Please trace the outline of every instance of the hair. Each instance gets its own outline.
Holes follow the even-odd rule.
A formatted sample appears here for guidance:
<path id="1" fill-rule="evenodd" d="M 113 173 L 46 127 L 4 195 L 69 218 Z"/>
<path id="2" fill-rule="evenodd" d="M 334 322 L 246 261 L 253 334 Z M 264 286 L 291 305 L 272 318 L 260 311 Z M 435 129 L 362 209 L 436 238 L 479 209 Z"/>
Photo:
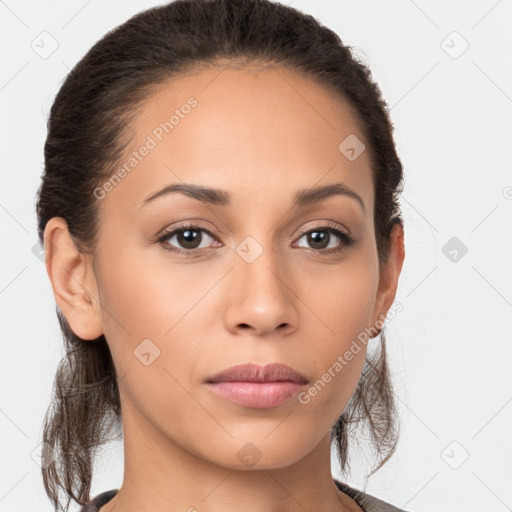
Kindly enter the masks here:
<path id="1" fill-rule="evenodd" d="M 131 123 L 142 106 L 142 100 L 177 76 L 204 68 L 255 63 L 266 63 L 301 73 L 349 104 L 354 110 L 371 157 L 372 178 L 375 190 L 374 225 L 380 267 L 388 261 L 391 229 L 395 223 L 403 224 L 398 202 L 403 178 L 402 166 L 395 149 L 387 106 L 368 68 L 337 35 L 313 17 L 291 7 L 268 0 L 177 0 L 140 12 L 102 37 L 69 72 L 56 96 L 49 115 L 44 153 L 44 171 L 37 198 L 38 236 L 43 245 L 45 225 L 55 215 L 64 218 L 77 249 L 84 254 L 93 254 L 98 239 L 99 207 L 93 190 L 108 179 L 128 144 Z M 94 459 L 99 447 L 122 436 L 121 408 L 116 371 L 104 334 L 95 340 L 84 340 L 73 333 L 58 305 L 56 310 L 65 345 L 65 354 L 58 366 L 53 385 L 53 398 L 44 418 L 42 472 L 45 490 L 56 510 L 60 504 L 58 488 L 65 490 L 67 511 L 71 497 L 82 506 L 89 501 Z M 386 358 L 384 333 L 382 329 L 379 348 L 367 353 L 363 369 L 354 393 L 342 414 L 331 430 L 331 440 L 335 441 L 342 472 L 349 469 L 348 449 L 350 438 L 361 438 L 361 429 L 366 429 L 377 458 L 374 472 L 386 462 L 395 450 L 399 433 L 396 408 Z M 114 425 L 115 437 L 107 437 Z"/>

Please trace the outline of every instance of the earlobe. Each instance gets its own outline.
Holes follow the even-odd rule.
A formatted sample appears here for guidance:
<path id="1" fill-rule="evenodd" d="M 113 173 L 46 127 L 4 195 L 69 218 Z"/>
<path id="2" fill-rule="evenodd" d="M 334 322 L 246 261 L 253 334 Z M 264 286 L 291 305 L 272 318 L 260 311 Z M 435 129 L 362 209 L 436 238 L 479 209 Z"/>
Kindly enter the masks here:
<path id="1" fill-rule="evenodd" d="M 53 217 L 47 223 L 44 233 L 45 263 L 55 298 L 59 307 L 74 333 L 79 337 L 85 340 L 95 339 L 103 334 L 97 283 L 91 263 L 90 256 L 79 252 L 72 240 L 66 221 L 61 217 Z"/>

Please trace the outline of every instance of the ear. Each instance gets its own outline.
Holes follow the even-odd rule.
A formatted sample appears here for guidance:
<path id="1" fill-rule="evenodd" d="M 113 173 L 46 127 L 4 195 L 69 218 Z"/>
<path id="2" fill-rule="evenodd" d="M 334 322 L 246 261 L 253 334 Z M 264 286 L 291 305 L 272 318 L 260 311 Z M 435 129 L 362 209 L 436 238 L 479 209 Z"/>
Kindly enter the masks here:
<path id="1" fill-rule="evenodd" d="M 373 313 L 372 326 L 375 326 L 378 320 L 382 323 L 395 298 L 398 285 L 398 281 L 405 257 L 404 236 L 404 231 L 402 223 L 398 223 L 393 226 L 390 236 L 390 248 L 388 262 L 382 266 L 374 312 Z"/>
<path id="2" fill-rule="evenodd" d="M 85 340 L 94 340 L 103 334 L 101 318 L 101 305 L 99 301 L 98 288 L 92 265 L 92 260 L 90 256 L 79 252 L 74 243 L 68 230 L 67 222 L 61 217 L 53 217 L 47 223 L 44 234 L 45 263 L 56 301 L 74 334 Z"/>

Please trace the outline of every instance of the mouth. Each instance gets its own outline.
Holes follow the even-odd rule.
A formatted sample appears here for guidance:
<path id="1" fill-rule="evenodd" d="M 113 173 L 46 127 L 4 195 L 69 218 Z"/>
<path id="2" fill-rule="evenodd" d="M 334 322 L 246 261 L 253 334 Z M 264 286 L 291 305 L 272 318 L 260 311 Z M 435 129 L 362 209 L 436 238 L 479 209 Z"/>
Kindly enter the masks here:
<path id="1" fill-rule="evenodd" d="M 261 409 L 276 407 L 294 398 L 308 383 L 307 379 L 300 373 L 288 366 L 276 363 L 271 363 L 264 366 L 253 364 L 236 365 L 225 370 L 206 380 L 206 386 L 216 395 L 242 406 Z"/>

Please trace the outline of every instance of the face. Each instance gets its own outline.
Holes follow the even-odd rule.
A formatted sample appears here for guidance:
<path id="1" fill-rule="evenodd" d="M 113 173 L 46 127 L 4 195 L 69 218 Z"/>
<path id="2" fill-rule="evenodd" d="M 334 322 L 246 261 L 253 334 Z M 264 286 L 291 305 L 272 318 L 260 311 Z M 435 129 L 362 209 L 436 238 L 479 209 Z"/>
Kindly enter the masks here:
<path id="1" fill-rule="evenodd" d="M 147 446 L 175 447 L 225 467 L 240 468 L 248 452 L 262 469 L 289 465 L 306 456 L 327 434 L 345 407 L 357 384 L 367 351 L 364 343 L 349 359 L 344 356 L 365 329 L 369 329 L 390 306 L 395 291 L 380 280 L 373 219 L 374 192 L 368 150 L 351 160 L 338 147 L 349 136 L 365 141 L 352 108 L 295 71 L 251 66 L 240 69 L 208 69 L 173 80 L 144 100 L 131 130 L 131 141 L 116 182 L 105 183 L 97 193 L 101 224 L 98 248 L 92 261 L 97 302 L 88 324 L 95 324 L 107 339 L 118 375 L 125 431 L 153 441 Z M 242 363 L 281 363 L 301 374 L 308 383 L 297 386 L 269 385 L 263 393 L 277 394 L 282 400 L 243 402 L 235 399 L 253 393 L 258 384 L 225 387 L 235 400 L 220 395 L 207 381 L 220 372 Z M 149 199 L 167 186 L 187 184 L 217 191 L 171 191 Z M 309 189 L 337 185 L 323 194 L 307 195 Z"/>

